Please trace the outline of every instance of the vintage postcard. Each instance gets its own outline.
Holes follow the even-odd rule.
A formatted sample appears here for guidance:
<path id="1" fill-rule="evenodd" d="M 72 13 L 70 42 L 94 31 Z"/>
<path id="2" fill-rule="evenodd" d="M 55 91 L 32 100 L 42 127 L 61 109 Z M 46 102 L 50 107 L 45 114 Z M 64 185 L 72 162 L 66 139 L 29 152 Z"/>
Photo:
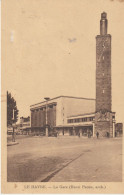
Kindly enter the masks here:
<path id="1" fill-rule="evenodd" d="M 1 104 L 2 110 L 1 128 L 2 154 L 2 193 L 12 194 L 16 193 L 27 194 L 31 193 L 40 194 L 48 193 L 91 194 L 124 194 L 123 161 L 123 133 L 124 111 L 124 94 L 123 90 L 124 74 L 124 0 L 25 0 L 4 0 L 1 2 L 2 16 L 2 25 L 1 29 L 2 35 L 2 58 L 1 62 L 2 88 Z"/>

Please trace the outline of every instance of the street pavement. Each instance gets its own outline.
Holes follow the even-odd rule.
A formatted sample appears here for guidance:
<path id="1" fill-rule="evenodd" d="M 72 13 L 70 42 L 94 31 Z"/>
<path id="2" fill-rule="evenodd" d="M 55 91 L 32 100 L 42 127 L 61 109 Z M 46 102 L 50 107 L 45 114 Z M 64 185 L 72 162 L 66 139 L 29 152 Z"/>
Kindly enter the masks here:
<path id="1" fill-rule="evenodd" d="M 106 139 L 99 139 L 76 137 L 39 137 L 28 137 L 23 139 L 23 135 L 22 138 L 15 140 L 19 142 L 19 145 L 8 146 L 7 149 L 8 153 L 7 154 L 7 181 L 14 182 L 31 182 L 35 181 L 44 182 L 105 182 L 118 182 L 122 181 L 122 138 Z"/>

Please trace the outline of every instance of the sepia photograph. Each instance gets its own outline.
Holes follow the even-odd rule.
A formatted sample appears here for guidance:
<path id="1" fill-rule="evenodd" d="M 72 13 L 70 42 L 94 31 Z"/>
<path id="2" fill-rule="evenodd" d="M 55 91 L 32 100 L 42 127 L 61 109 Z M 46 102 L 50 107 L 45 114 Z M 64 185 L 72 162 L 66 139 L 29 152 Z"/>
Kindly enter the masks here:
<path id="1" fill-rule="evenodd" d="M 2 48 L 1 73 L 2 77 L 1 81 L 2 85 L 1 105 L 2 109 L 2 124 L 1 128 L 2 134 L 1 138 L 2 144 L 2 187 L 3 193 L 83 193 L 124 193 L 123 187 L 123 134 L 124 112 L 124 94 L 123 90 L 124 76 L 124 60 L 123 56 L 124 46 L 124 0 L 69 0 L 6 0 L 1 2 L 2 16 L 2 25 L 1 29 L 2 37 L 1 42 Z"/>

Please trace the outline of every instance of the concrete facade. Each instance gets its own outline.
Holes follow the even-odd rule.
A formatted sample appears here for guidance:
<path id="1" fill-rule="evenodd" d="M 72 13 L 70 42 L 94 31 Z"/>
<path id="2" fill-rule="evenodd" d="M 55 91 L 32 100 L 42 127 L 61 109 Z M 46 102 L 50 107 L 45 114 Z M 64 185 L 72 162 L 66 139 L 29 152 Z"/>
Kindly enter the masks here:
<path id="1" fill-rule="evenodd" d="M 46 102 L 46 101 L 30 106 L 31 116 L 31 126 L 32 130 L 36 131 L 36 130 L 40 132 L 40 131 L 44 131 L 45 127 L 45 123 L 46 107 L 47 104 L 47 114 L 49 130 L 50 131 L 54 129 L 58 130 L 60 134 L 73 134 L 67 130 L 70 130 L 68 129 L 74 130 L 73 126 L 79 126 L 81 125 L 77 123 L 71 124 L 69 123 L 69 119 L 75 118 L 75 114 L 77 117 L 77 115 L 83 118 L 86 118 L 85 114 L 86 115 L 91 113 L 95 113 L 95 99 L 81 98 L 66 96 L 58 96 L 60 97 L 53 98 Z M 82 120 L 83 121 L 80 121 L 81 124 L 85 124 L 85 126 L 87 126 L 87 122 Z M 90 126 L 92 126 L 91 123 Z M 65 131 L 64 132 L 64 133 L 61 132 Z"/>

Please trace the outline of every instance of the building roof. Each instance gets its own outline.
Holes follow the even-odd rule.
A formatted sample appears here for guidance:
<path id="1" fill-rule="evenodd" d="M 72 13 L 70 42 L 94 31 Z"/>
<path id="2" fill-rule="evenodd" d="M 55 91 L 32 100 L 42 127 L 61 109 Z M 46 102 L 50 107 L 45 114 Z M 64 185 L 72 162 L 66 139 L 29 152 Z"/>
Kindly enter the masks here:
<path id="1" fill-rule="evenodd" d="M 67 118 L 80 117 L 90 115 L 95 115 L 95 112 L 91 112 L 93 113 L 85 113 L 81 114 L 73 115 L 68 116 Z"/>
<path id="2" fill-rule="evenodd" d="M 65 98 L 69 98 L 80 99 L 91 100 L 95 101 L 97 99 L 89 98 L 78 97 L 70 96 L 66 96 L 60 95 L 62 96 L 59 96 L 52 98 L 47 101 L 48 102 L 52 100 L 54 100 L 62 97 Z M 43 103 L 47 102 L 45 101 L 40 102 L 35 104 L 32 104 L 30 107 Z"/>

